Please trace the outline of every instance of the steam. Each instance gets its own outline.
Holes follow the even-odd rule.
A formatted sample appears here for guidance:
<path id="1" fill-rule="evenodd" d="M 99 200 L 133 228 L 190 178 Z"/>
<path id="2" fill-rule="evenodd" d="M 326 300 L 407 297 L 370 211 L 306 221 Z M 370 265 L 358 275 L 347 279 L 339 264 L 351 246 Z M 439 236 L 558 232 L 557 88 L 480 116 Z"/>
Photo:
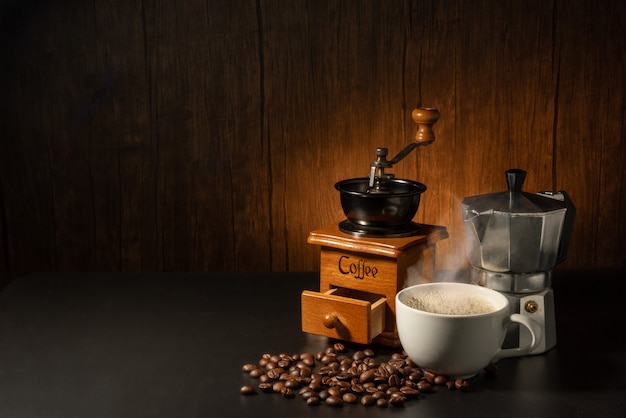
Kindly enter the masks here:
<path id="1" fill-rule="evenodd" d="M 425 277 L 432 269 L 431 265 L 424 265 L 424 262 L 428 263 L 432 262 L 428 256 L 425 261 L 421 258 L 414 264 L 407 269 L 407 277 L 405 281 L 405 287 L 428 282 L 458 282 L 469 283 L 471 280 L 468 260 L 466 256 L 462 216 L 461 215 L 461 203 L 464 198 L 454 195 L 448 194 L 447 197 L 454 203 L 450 206 L 454 209 L 452 214 L 442 214 L 438 211 L 439 216 L 434 219 L 428 218 L 425 223 L 444 226 L 448 229 L 449 238 L 435 243 L 435 250 L 433 255 L 435 259 L 434 274 L 434 278 Z M 444 261 L 445 265 L 441 268 L 437 268 L 437 264 L 441 264 L 441 260 L 437 261 L 441 253 L 440 247 L 450 243 L 452 240 L 453 251 L 447 251 Z M 437 192 L 442 193 L 446 191 L 438 188 Z M 430 248 L 424 251 L 432 251 Z"/>

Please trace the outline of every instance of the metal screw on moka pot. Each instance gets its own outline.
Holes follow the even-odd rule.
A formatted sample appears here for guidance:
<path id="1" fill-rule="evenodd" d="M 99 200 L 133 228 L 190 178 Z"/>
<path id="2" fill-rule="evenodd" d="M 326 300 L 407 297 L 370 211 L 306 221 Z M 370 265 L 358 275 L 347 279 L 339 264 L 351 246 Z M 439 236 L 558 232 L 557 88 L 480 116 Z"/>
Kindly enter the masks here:
<path id="1" fill-rule="evenodd" d="M 461 204 L 464 226 L 466 248 L 468 260 L 472 266 L 472 279 L 475 283 L 501 292 L 507 297 L 514 312 L 529 316 L 541 325 L 543 332 L 543 342 L 532 354 L 543 353 L 556 345 L 556 338 L 554 296 L 551 287 L 552 269 L 566 257 L 575 214 L 575 207 L 565 191 L 551 192 L 528 193 L 521 191 L 527 173 L 519 169 L 506 170 L 507 191 L 464 198 Z M 524 328 L 512 328 L 507 335 L 504 348 L 519 347 L 527 344 L 530 337 Z"/>

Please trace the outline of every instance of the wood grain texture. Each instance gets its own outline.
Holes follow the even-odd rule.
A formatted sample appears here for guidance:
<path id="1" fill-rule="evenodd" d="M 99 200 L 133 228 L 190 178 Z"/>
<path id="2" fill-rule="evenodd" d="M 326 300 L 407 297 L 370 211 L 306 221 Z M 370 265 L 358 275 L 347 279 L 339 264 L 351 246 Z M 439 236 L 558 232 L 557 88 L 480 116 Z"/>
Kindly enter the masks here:
<path id="1" fill-rule="evenodd" d="M 466 266 L 460 208 L 462 197 L 504 190 L 504 171 L 515 166 L 528 171 L 526 191 L 566 190 L 577 206 L 577 219 L 565 268 L 626 267 L 625 161 L 626 7 L 623 2 L 452 0 L 441 2 L 407 0 L 346 2 L 334 1 L 284 2 L 265 0 L 186 0 L 175 4 L 158 0 L 120 2 L 95 0 L 62 5 L 38 1 L 10 2 L 0 8 L 0 281 L 31 271 L 105 270 L 110 271 L 251 271 L 319 270 L 319 247 L 307 243 L 308 232 L 343 219 L 335 181 L 366 175 L 376 147 L 385 146 L 394 155 L 412 140 L 416 130 L 410 112 L 417 106 L 437 107 L 441 113 L 433 145 L 419 148 L 392 169 L 399 176 L 427 184 L 415 222 L 446 226 L 450 237 L 437 244 L 437 267 L 446 269 Z"/>

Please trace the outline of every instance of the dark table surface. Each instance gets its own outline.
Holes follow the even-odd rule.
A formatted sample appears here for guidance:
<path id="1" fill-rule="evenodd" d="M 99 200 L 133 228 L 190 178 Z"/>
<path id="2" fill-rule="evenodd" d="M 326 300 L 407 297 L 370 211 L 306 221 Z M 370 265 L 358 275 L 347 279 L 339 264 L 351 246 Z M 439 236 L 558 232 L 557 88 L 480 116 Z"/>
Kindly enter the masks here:
<path id="1" fill-rule="evenodd" d="M 317 352 L 335 343 L 331 340 L 301 333 L 300 294 L 304 289 L 319 290 L 318 273 L 130 274 L 103 273 L 37 274 L 14 279 L 0 294 L 0 418 L 49 417 L 128 417 L 371 416 L 548 417 L 626 417 L 626 348 L 623 341 L 626 316 L 622 298 L 622 272 L 556 272 L 554 280 L 558 341 L 555 349 L 537 356 L 500 360 L 498 372 L 492 377 L 482 372 L 471 380 L 469 392 L 449 391 L 444 386 L 400 408 L 383 409 L 350 404 L 340 408 L 307 406 L 299 397 L 290 400 L 274 394 L 240 395 L 240 386 L 256 382 L 240 370 L 244 363 L 257 362 L 263 354 Z M 395 349 L 373 346 L 378 361 L 384 361 Z M 365 347 L 346 344 L 351 353 Z"/>

